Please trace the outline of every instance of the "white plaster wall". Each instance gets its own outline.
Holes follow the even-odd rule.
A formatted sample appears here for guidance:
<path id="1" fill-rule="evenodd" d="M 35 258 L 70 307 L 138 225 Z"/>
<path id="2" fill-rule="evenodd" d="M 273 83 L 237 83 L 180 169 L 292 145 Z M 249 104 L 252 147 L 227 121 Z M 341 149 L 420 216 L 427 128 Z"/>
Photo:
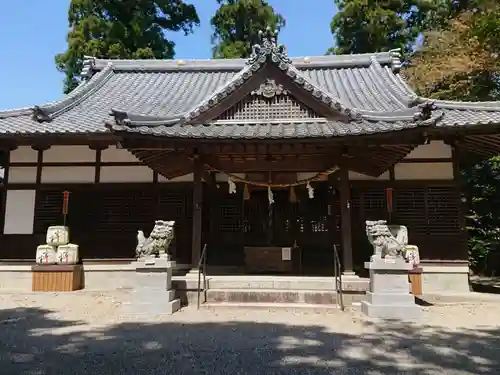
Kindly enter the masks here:
<path id="1" fill-rule="evenodd" d="M 368 175 L 366 175 L 352 171 L 349 171 L 349 179 L 352 180 L 389 180 L 390 176 L 389 171 L 384 172 L 384 173 L 377 177 L 373 177 Z"/>
<path id="2" fill-rule="evenodd" d="M 453 166 L 451 162 L 444 162 L 442 163 L 401 163 L 396 165 L 394 170 L 396 180 L 453 180 Z"/>
<path id="3" fill-rule="evenodd" d="M 35 190 L 7 190 L 6 201 L 5 221 L 4 226 L 4 234 L 32 234 L 34 221 L 35 199 L 36 194 Z"/>
<path id="4" fill-rule="evenodd" d="M 53 146 L 47 150 L 43 151 L 43 159 L 44 163 L 47 162 L 95 162 L 96 158 L 96 151 L 91 149 L 87 146 L 80 146 Z"/>
<path id="5" fill-rule="evenodd" d="M 105 183 L 115 183 L 138 182 L 146 182 L 151 183 L 153 180 L 153 170 L 146 166 L 102 166 L 101 169 L 100 178 L 100 182 Z"/>
<path id="6" fill-rule="evenodd" d="M 116 146 L 111 146 L 103 151 L 102 149 L 101 156 L 101 162 L 137 162 L 139 161 L 132 153 L 125 149 L 117 149 Z"/>
<path id="7" fill-rule="evenodd" d="M 158 177 L 158 182 L 161 183 L 165 183 L 184 182 L 193 182 L 194 180 L 193 174 L 192 173 L 177 177 L 170 179 L 166 179 L 164 176 L 160 175 Z"/>
<path id="8" fill-rule="evenodd" d="M 41 183 L 94 183 L 95 179 L 95 167 L 47 167 L 42 167 Z"/>
<path id="9" fill-rule="evenodd" d="M 35 167 L 10 167 L 9 170 L 8 183 L 36 183 L 37 168 Z"/>
<path id="10" fill-rule="evenodd" d="M 38 151 L 34 150 L 29 146 L 21 146 L 16 149 L 10 152 L 10 162 L 37 162 L 38 156 Z"/>
<path id="11" fill-rule="evenodd" d="M 433 141 L 426 145 L 420 145 L 410 152 L 406 157 L 407 159 L 428 158 L 451 158 L 452 155 L 452 151 L 450 146 L 441 141 Z"/>

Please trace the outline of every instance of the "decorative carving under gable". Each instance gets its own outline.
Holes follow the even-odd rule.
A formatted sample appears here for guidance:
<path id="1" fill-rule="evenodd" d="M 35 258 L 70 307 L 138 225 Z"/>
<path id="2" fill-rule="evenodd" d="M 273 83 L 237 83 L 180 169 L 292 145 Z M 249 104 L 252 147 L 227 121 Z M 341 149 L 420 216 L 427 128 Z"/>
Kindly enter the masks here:
<path id="1" fill-rule="evenodd" d="M 294 119 L 317 118 L 322 117 L 312 109 L 297 100 L 285 91 L 274 94 L 268 97 L 259 93 L 260 89 L 243 99 L 217 117 L 216 120 L 263 120 Z"/>
<path id="2" fill-rule="evenodd" d="M 285 90 L 281 84 L 277 84 L 274 79 L 271 79 L 267 78 L 259 87 L 258 89 L 251 92 L 251 95 L 257 95 L 262 96 L 266 98 L 271 98 L 277 95 L 288 94 L 288 91 Z"/>

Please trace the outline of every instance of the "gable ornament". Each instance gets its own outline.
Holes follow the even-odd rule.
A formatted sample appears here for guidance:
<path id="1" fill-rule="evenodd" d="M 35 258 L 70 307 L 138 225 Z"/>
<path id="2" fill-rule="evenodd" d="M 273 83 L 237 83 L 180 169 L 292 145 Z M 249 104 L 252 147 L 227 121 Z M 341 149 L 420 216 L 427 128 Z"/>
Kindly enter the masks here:
<path id="1" fill-rule="evenodd" d="M 277 95 L 287 94 L 288 93 L 286 89 L 280 84 L 277 84 L 274 79 L 270 79 L 268 78 L 260 85 L 258 89 L 252 91 L 251 94 L 254 95 L 262 96 L 269 99 L 272 98 Z"/>

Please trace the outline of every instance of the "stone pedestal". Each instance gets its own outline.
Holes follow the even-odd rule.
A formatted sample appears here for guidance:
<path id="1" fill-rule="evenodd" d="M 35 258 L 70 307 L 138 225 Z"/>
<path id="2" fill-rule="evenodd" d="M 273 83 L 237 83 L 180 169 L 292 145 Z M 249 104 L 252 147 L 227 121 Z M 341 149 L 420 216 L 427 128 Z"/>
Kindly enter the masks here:
<path id="1" fill-rule="evenodd" d="M 136 269 L 135 278 L 135 287 L 131 294 L 131 298 L 126 307 L 127 312 L 134 314 L 149 315 L 172 314 L 180 309 L 180 300 L 175 298 L 175 291 L 172 287 L 172 272 L 176 262 L 169 261 L 165 258 L 147 258 L 145 259 L 140 259 L 134 264 Z"/>
<path id="2" fill-rule="evenodd" d="M 385 259 L 375 258 L 369 262 L 365 262 L 365 268 L 369 269 L 370 275 L 370 286 L 366 300 L 361 302 L 361 311 L 371 318 L 407 320 L 415 320 L 419 318 L 421 314 L 421 310 L 419 306 L 415 304 L 414 296 L 409 293 L 408 271 L 413 267 L 402 258 L 390 259 Z"/>

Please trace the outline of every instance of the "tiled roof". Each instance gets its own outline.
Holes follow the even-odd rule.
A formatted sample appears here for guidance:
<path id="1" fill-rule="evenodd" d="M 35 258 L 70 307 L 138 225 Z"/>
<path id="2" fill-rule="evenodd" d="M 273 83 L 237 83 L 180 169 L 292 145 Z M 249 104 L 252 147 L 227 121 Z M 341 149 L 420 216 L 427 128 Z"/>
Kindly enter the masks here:
<path id="1" fill-rule="evenodd" d="M 393 131 L 421 126 L 459 127 L 500 123 L 500 102 L 469 103 L 434 101 L 418 97 L 406 84 L 399 74 L 400 64 L 398 51 L 373 54 L 288 58 L 283 47 L 265 39 L 250 60 L 237 59 L 217 60 L 104 60 L 89 58 L 85 64 L 84 75 L 90 77 L 70 94 L 57 102 L 16 110 L 0 111 L 0 135 L 84 134 L 126 131 L 173 137 L 225 138 L 327 137 L 368 134 Z M 240 121 L 212 121 L 202 124 L 193 124 L 191 120 L 218 103 L 239 87 L 266 63 L 273 63 L 299 87 L 343 116 L 345 120 L 310 119 L 256 122 Z"/>
<path id="2" fill-rule="evenodd" d="M 366 120 L 349 123 L 338 121 L 330 121 L 322 119 L 313 118 L 309 119 L 273 121 L 241 121 L 237 123 L 230 121 L 220 121 L 214 122 L 209 125 L 195 124 L 180 124 L 152 126 L 148 125 L 128 127 L 119 125 L 113 125 L 113 129 L 148 135 L 182 138 L 219 139 L 287 139 L 328 137 L 351 136 L 372 134 L 411 129 L 424 124 L 411 121 L 382 121 L 370 122 Z M 428 119 L 428 123 L 434 123 L 438 118 Z"/>

